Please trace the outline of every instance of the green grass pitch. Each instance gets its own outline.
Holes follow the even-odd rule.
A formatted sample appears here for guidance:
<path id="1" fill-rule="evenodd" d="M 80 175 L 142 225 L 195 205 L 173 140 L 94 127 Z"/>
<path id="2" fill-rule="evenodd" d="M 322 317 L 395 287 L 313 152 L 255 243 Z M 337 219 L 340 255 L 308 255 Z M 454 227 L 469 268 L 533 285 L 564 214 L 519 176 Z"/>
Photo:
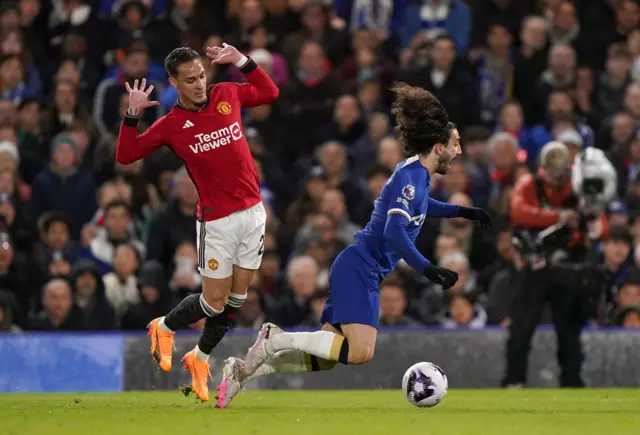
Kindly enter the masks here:
<path id="1" fill-rule="evenodd" d="M 179 392 L 130 392 L 118 394 L 0 394 L 0 435 L 98 435 L 102 434 L 133 435 L 161 434 L 298 435 L 407 435 L 411 434 L 430 435 L 610 435 L 640 434 L 640 389 L 536 390 L 460 390 L 452 389 L 440 405 L 430 409 L 421 409 L 411 406 L 398 390 L 354 391 L 250 391 L 240 394 L 229 409 L 220 410 L 185 397 Z"/>

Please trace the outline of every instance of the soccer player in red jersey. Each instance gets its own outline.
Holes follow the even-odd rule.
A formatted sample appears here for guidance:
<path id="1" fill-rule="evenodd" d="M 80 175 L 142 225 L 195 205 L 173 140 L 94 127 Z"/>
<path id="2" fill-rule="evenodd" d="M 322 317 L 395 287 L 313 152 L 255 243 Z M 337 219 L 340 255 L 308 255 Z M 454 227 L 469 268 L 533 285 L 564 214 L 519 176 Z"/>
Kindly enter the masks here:
<path id="1" fill-rule="evenodd" d="M 232 46 L 223 43 L 223 47 L 207 47 L 207 55 L 214 64 L 232 63 L 243 72 L 248 83 L 225 82 L 207 88 L 205 72 L 200 55 L 190 48 L 176 48 L 164 60 L 170 83 L 178 90 L 179 98 L 175 106 L 141 135 L 137 135 L 138 120 L 143 110 L 159 103 L 148 99 L 153 87 L 146 88 L 145 80 L 135 81 L 132 88 L 126 84 L 130 99 L 129 108 L 120 128 L 116 157 L 119 163 L 128 164 L 149 155 L 162 146 L 167 146 L 182 159 L 198 190 L 199 196 L 197 215 L 199 270 L 203 278 L 203 294 L 188 296 L 166 316 L 155 319 L 148 325 L 152 353 L 161 370 L 171 370 L 174 332 L 206 317 L 205 327 L 197 347 L 185 355 L 183 360 L 192 377 L 192 389 L 201 401 L 208 401 L 209 354 L 222 338 L 230 325 L 230 320 L 246 298 L 247 290 L 255 272 L 259 268 L 263 252 L 266 215 L 260 195 L 258 173 L 245 138 L 241 121 L 241 108 L 258 106 L 272 102 L 279 94 L 278 88 L 262 69 Z"/>

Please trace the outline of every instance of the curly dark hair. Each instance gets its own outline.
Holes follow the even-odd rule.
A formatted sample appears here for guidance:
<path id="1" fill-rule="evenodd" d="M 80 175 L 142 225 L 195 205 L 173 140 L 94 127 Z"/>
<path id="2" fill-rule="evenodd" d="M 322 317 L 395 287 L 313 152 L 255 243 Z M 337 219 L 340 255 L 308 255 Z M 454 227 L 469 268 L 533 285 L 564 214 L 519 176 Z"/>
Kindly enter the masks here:
<path id="1" fill-rule="evenodd" d="M 436 143 L 447 144 L 455 125 L 449 121 L 448 114 L 439 100 L 431 93 L 421 88 L 412 86 L 401 82 L 396 82 L 390 90 L 396 95 L 392 108 L 392 112 L 396 118 L 396 124 L 395 131 L 405 150 L 408 155 L 423 154 L 428 154 Z"/>

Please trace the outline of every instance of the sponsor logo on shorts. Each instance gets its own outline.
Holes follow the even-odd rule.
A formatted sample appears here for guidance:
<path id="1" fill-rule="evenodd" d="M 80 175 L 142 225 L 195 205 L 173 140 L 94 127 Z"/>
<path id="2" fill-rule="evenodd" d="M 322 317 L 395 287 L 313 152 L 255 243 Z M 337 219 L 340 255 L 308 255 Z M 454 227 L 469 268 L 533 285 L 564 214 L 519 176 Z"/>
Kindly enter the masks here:
<path id="1" fill-rule="evenodd" d="M 219 262 L 216 260 L 212 258 L 211 257 L 208 261 L 208 265 L 209 269 L 213 271 L 217 270 L 219 266 Z"/>
<path id="2" fill-rule="evenodd" d="M 218 113 L 222 114 L 223 115 L 227 115 L 231 114 L 232 110 L 230 103 L 225 101 L 221 101 L 223 102 L 218 103 L 217 108 Z"/>

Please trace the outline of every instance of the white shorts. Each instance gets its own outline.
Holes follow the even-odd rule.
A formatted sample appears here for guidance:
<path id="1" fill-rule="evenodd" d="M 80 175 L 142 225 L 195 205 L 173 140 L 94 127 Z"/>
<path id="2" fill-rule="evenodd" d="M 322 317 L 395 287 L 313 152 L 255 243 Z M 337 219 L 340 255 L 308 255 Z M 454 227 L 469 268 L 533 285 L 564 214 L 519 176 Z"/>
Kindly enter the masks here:
<path id="1" fill-rule="evenodd" d="M 264 249 L 264 242 L 266 222 L 266 211 L 261 201 L 253 207 L 233 213 L 223 218 L 206 222 L 197 221 L 198 268 L 202 276 L 218 279 L 226 278 L 232 275 L 233 265 L 252 270 L 257 270 L 260 266 Z"/>

